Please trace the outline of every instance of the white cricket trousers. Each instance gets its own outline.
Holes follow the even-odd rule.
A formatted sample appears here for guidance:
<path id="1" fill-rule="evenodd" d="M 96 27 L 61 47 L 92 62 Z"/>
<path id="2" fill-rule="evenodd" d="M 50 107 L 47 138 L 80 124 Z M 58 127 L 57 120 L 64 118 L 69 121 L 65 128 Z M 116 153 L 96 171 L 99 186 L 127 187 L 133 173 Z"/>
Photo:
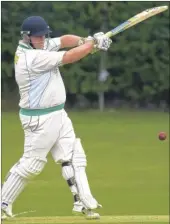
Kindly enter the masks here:
<path id="1" fill-rule="evenodd" d="M 75 140 L 75 135 L 71 120 L 70 119 L 64 109 L 49 113 L 45 115 L 37 116 L 28 116 L 20 114 L 20 118 L 24 132 L 25 136 L 24 148 L 24 152 L 23 157 L 33 157 L 37 156 L 43 159 L 46 159 L 48 153 L 51 152 L 53 158 L 56 163 L 61 163 L 66 161 L 70 161 L 72 157 L 74 144 Z"/>

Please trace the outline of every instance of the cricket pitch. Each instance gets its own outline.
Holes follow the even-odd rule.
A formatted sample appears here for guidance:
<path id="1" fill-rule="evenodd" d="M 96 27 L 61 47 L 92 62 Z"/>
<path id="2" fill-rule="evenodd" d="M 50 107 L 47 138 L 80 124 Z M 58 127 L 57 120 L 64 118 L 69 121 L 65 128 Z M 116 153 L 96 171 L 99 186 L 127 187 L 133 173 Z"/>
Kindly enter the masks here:
<path id="1" fill-rule="evenodd" d="M 153 216 L 103 216 L 98 220 L 86 220 L 84 217 L 80 216 L 72 217 L 74 216 L 61 216 L 41 217 L 23 217 L 10 219 L 3 222 L 5 224 L 14 224 L 12 223 L 19 224 L 34 224 L 32 223 L 39 224 L 61 224 L 66 223 L 64 224 L 77 223 L 81 224 L 92 223 L 169 223 L 169 216 L 167 215 L 155 215 Z"/>

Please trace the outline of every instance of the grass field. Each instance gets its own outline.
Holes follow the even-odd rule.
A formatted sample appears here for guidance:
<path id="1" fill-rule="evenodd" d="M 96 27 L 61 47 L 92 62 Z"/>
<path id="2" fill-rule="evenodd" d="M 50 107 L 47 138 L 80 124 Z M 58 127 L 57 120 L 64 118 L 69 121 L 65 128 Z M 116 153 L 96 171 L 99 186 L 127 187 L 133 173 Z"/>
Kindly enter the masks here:
<path id="1" fill-rule="evenodd" d="M 6 221 L 3 224 L 16 223 L 20 224 L 41 223 L 122 223 L 126 222 L 133 223 L 163 223 L 168 222 L 169 203 L 169 139 L 162 141 L 158 140 L 157 135 L 160 130 L 169 133 L 169 117 L 168 113 L 154 112 L 135 112 L 117 111 L 101 113 L 90 111 L 88 112 L 70 112 L 69 115 L 73 122 L 77 135 L 81 138 L 87 155 L 88 161 L 87 171 L 92 191 L 103 207 L 100 211 L 102 218 L 98 221 L 87 221 L 80 217 L 72 217 L 72 196 L 65 182 L 61 176 L 61 171 L 60 166 L 55 164 L 49 154 L 48 163 L 41 175 L 31 182 L 26 189 L 17 200 L 14 207 L 13 212 L 18 213 L 25 211 L 34 210 L 35 212 L 21 215 L 12 220 Z M 23 133 L 17 113 L 6 113 L 2 113 L 2 181 L 10 167 L 19 159 L 23 151 Z"/>

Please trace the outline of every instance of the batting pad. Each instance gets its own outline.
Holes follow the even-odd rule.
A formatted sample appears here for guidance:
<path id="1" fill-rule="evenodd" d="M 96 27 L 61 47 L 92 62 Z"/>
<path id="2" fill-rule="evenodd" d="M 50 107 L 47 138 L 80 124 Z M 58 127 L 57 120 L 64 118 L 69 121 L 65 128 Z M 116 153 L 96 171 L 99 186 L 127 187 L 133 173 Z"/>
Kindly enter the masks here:
<path id="1" fill-rule="evenodd" d="M 27 180 L 16 173 L 11 173 L 8 177 L 8 178 L 3 185 L 2 190 L 2 203 L 4 202 L 8 204 L 13 204 L 13 203 L 18 196 L 23 190 L 25 186 L 26 186 L 28 182 Z"/>
<path id="2" fill-rule="evenodd" d="M 73 153 L 72 162 L 74 170 L 75 178 L 79 194 L 80 199 L 83 203 L 87 210 L 88 209 L 94 209 L 98 207 L 98 203 L 97 202 L 93 197 L 91 193 L 87 177 L 85 169 L 86 165 L 87 165 L 86 156 L 80 140 L 81 139 L 76 139 Z"/>
<path id="3" fill-rule="evenodd" d="M 3 185 L 2 190 L 2 202 L 4 202 L 8 204 L 12 204 L 23 190 L 26 185 L 27 185 L 28 181 L 29 180 L 40 173 L 44 167 L 47 161 L 37 157 L 33 158 L 21 158 L 19 162 L 12 167 L 6 180 Z"/>
<path id="4" fill-rule="evenodd" d="M 45 159 L 43 159 L 39 157 L 31 157 L 29 158 L 25 157 L 21 159 L 19 163 L 15 168 L 13 171 L 14 172 L 19 173 L 17 174 L 24 178 L 29 179 L 33 178 L 35 176 L 39 175 L 43 169 L 45 165 L 47 162 L 47 160 Z"/>
<path id="5" fill-rule="evenodd" d="M 78 193 L 78 192 L 75 179 L 74 175 L 74 171 L 72 165 L 66 165 L 68 166 L 63 166 L 62 169 L 62 175 L 65 180 L 66 180 L 73 195 L 77 195 Z"/>

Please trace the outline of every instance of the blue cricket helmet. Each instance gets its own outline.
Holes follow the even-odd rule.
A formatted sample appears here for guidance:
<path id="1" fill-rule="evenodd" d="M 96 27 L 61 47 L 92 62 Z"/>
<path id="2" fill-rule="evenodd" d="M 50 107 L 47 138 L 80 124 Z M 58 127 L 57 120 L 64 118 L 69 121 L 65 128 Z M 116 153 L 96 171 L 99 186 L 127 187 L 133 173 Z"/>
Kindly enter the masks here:
<path id="1" fill-rule="evenodd" d="M 38 16 L 33 16 L 26 18 L 23 22 L 23 23 L 21 27 L 21 34 L 24 34 L 25 33 L 29 35 L 30 36 L 43 36 L 49 33 L 50 32 L 49 27 L 45 20 L 42 17 Z"/>

